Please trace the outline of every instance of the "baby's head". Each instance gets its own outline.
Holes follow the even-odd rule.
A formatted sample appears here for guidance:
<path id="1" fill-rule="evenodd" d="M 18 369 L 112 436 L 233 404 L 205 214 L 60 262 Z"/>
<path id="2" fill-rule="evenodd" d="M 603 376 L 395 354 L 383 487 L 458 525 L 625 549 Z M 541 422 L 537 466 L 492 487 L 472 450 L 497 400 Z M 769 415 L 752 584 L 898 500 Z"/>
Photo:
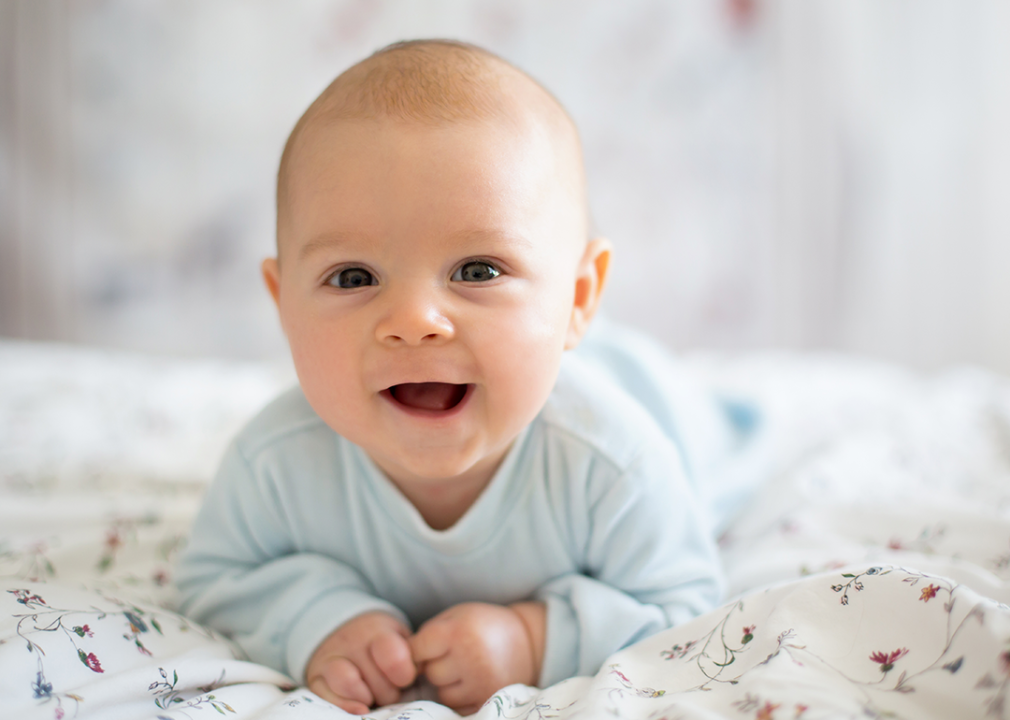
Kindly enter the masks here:
<path id="1" fill-rule="evenodd" d="M 304 394 L 319 416 L 338 433 L 359 445 L 406 494 L 429 492 L 447 480 L 483 487 L 515 438 L 542 407 L 556 379 L 562 352 L 577 344 L 594 314 L 607 270 L 610 245 L 603 239 L 590 239 L 580 145 L 574 125 L 554 98 L 526 75 L 486 51 L 456 42 L 427 41 L 392 45 L 346 71 L 329 86 L 300 119 L 286 145 L 278 177 L 277 258 L 264 261 L 264 278 L 277 304 Z"/>

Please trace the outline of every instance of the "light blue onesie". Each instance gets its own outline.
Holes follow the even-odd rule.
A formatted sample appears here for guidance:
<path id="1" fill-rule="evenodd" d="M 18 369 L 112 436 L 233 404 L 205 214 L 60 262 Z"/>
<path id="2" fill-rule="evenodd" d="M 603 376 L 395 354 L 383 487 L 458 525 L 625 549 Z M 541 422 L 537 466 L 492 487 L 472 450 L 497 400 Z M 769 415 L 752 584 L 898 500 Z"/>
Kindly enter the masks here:
<path id="1" fill-rule="evenodd" d="M 451 529 L 434 531 L 361 449 L 339 436 L 320 420 L 297 388 L 279 397 L 248 425 L 230 446 L 199 514 L 177 576 L 182 612 L 233 637 L 252 660 L 277 668 L 300 681 L 315 647 L 337 627 L 364 611 L 384 610 L 416 628 L 427 619 L 457 603 L 475 601 L 505 604 L 534 598 L 547 604 L 547 638 L 540 685 L 544 687 L 575 675 L 594 674 L 611 652 L 710 609 L 720 599 L 721 579 L 709 522 L 700 511 L 677 449 L 647 410 L 613 380 L 601 363 L 569 353 L 547 405 L 515 442 L 485 492 Z"/>

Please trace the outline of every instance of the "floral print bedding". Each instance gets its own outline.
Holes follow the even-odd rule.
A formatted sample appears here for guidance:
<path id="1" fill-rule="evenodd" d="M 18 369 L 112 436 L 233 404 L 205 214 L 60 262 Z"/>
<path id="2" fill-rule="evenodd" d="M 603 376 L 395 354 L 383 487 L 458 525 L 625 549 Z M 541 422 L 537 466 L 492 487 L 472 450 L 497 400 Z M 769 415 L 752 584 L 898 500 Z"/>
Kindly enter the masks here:
<path id="1" fill-rule="evenodd" d="M 1010 718 L 1010 499 L 1010 380 L 980 370 L 962 369 L 928 377 L 869 361 L 835 356 L 763 354 L 733 358 L 697 355 L 684 358 L 683 369 L 724 392 L 752 396 L 761 408 L 774 460 L 750 486 L 740 488 L 748 500 L 719 541 L 730 584 L 725 606 L 613 655 L 595 677 L 579 677 L 545 689 L 514 686 L 500 690 L 476 715 L 481 719 L 539 720 L 592 717 L 788 720 L 830 718 Z M 290 370 L 263 365 L 155 358 L 52 345 L 0 341 L 0 718 L 305 718 L 346 716 L 285 676 L 245 660 L 229 641 L 172 611 L 171 573 L 207 481 L 226 440 L 260 405 L 294 380 Z M 377 720 L 454 718 L 419 687 L 398 704 L 369 714 Z"/>

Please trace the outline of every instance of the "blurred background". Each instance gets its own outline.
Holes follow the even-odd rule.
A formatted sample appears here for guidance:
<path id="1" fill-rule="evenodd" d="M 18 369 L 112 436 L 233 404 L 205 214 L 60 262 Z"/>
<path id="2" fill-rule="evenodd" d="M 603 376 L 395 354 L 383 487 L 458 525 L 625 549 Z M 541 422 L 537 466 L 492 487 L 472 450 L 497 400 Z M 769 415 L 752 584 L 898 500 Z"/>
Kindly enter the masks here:
<path id="1" fill-rule="evenodd" d="M 420 37 L 454 37 L 485 46 L 532 74 L 559 97 L 582 130 L 595 222 L 618 248 L 605 311 L 612 317 L 649 329 L 677 350 L 832 349 L 887 359 L 928 370 L 970 362 L 1010 374 L 1010 4 L 977 0 L 621 0 L 0 0 L 0 337 L 61 341 L 178 355 L 280 360 L 287 352 L 257 266 L 273 248 L 275 170 L 286 135 L 308 104 L 342 69 L 392 41 Z"/>

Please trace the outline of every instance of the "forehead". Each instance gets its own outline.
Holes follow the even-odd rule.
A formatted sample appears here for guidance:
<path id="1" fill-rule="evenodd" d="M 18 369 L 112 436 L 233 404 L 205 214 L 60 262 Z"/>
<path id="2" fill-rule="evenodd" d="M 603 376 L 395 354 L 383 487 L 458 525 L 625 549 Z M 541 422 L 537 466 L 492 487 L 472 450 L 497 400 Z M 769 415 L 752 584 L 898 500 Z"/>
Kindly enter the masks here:
<path id="1" fill-rule="evenodd" d="M 540 222 L 545 212 L 573 203 L 571 170 L 552 143 L 550 135 L 541 128 L 509 118 L 433 124 L 379 118 L 315 123 L 304 130 L 293 155 L 288 182 L 288 241 L 301 244 L 325 231 L 369 232 L 402 231 L 405 224 L 419 231 L 465 232 L 482 223 L 481 231 L 490 227 Z"/>
<path id="2" fill-rule="evenodd" d="M 469 193 L 512 176 L 512 191 L 518 191 L 522 177 L 529 188 L 535 175 L 554 177 L 546 190 L 567 195 L 559 200 L 575 207 L 583 241 L 588 230 L 588 214 L 580 145 L 574 124 L 553 96 L 526 74 L 480 49 L 439 41 L 429 41 L 378 53 L 346 71 L 325 90 L 300 119 L 286 145 L 278 175 L 277 198 L 278 251 L 301 223 L 303 207 L 315 200 L 346 200 L 354 190 L 361 196 L 369 180 L 383 173 L 400 177 L 413 160 L 416 177 L 426 168 L 431 179 L 443 185 L 453 178 L 467 178 Z M 339 195 L 326 188 L 341 179 L 351 179 Z M 419 159 L 425 148 L 441 148 L 422 163 Z M 388 194 L 392 188 L 382 186 L 381 193 Z"/>
<path id="3" fill-rule="evenodd" d="M 420 162 L 430 166 L 453 166 L 462 163 L 465 168 L 485 166 L 490 172 L 511 158 L 532 160 L 536 157 L 547 157 L 551 154 L 548 140 L 538 128 L 508 119 L 489 119 L 431 123 L 379 117 L 371 118 L 330 120 L 322 119 L 307 126 L 299 139 L 292 158 L 292 178 L 300 185 L 313 182 L 315 175 L 326 170 L 334 173 L 371 170 L 388 172 Z"/>

